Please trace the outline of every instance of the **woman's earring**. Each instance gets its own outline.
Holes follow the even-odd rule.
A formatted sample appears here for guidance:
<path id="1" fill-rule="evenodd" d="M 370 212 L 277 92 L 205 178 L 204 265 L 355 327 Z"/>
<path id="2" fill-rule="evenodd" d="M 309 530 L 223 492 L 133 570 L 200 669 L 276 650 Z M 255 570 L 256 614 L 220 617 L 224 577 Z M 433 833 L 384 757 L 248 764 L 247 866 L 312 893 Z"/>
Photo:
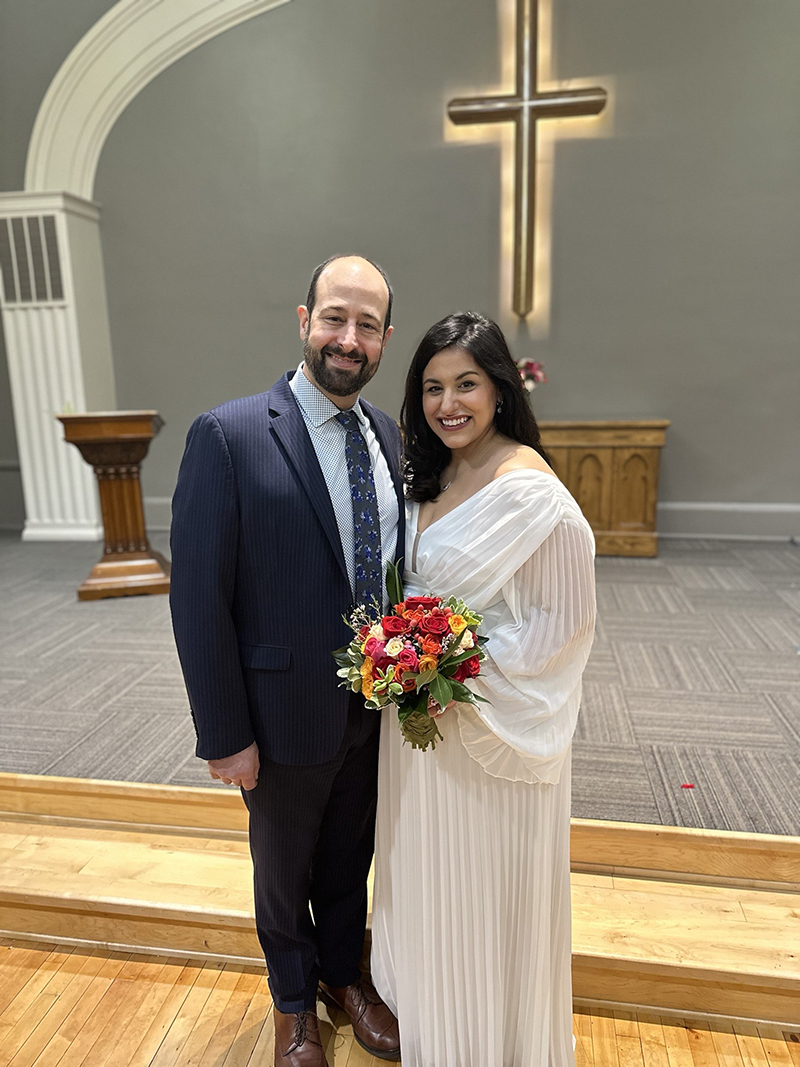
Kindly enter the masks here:
<path id="1" fill-rule="evenodd" d="M 496 412 L 499 413 L 502 411 L 503 407 L 503 400 L 501 399 L 497 401 L 496 408 Z"/>

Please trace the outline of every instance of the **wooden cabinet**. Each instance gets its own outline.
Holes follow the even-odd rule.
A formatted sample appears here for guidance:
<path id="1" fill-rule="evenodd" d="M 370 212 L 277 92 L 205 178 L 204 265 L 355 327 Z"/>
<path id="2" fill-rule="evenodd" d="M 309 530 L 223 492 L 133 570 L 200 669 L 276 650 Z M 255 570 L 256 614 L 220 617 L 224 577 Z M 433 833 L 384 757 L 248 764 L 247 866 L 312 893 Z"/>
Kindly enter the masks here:
<path id="1" fill-rule="evenodd" d="M 655 530 L 660 451 L 664 444 L 668 420 L 626 420 L 622 421 L 544 421 L 539 423 L 543 443 L 551 458 L 553 468 L 575 498 L 595 533 L 598 555 L 633 556 L 656 556 L 659 548 Z"/>

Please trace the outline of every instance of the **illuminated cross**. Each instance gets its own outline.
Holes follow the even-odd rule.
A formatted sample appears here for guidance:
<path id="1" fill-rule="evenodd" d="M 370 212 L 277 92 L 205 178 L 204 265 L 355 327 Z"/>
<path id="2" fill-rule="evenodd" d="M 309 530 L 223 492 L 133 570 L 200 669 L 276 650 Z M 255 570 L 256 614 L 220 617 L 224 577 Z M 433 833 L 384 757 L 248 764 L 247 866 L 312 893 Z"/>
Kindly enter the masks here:
<path id="1" fill-rule="evenodd" d="M 542 92 L 538 91 L 537 56 L 538 0 L 516 0 L 516 89 L 513 95 L 453 99 L 448 105 L 448 115 L 453 123 L 460 125 L 513 122 L 515 127 L 514 182 L 514 241 L 513 310 L 523 318 L 533 310 L 534 278 L 534 234 L 536 179 L 536 121 L 540 119 L 595 115 L 602 111 L 607 101 L 607 91 L 601 88 L 566 89 Z"/>

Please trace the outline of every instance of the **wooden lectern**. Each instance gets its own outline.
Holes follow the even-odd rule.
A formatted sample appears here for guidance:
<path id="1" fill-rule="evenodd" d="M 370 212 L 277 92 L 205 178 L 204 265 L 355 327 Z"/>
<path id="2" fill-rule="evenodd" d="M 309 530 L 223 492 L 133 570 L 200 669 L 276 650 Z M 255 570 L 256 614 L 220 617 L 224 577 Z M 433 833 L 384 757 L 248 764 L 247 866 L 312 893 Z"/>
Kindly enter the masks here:
<path id="1" fill-rule="evenodd" d="M 150 442 L 164 424 L 156 411 L 120 411 L 57 415 L 65 428 L 65 440 L 77 447 L 85 460 L 93 466 L 98 482 L 105 537 L 104 555 L 78 589 L 78 599 L 85 600 L 140 594 L 169 593 L 169 565 L 162 555 L 150 547 L 146 531 L 140 483 L 140 465 L 147 453 Z"/>

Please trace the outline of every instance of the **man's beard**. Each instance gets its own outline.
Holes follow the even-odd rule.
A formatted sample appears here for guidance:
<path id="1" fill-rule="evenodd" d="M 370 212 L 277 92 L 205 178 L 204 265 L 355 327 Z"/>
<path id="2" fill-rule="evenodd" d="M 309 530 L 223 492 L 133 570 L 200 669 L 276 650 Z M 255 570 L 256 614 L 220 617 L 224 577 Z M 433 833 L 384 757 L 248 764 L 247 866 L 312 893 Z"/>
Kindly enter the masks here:
<path id="1" fill-rule="evenodd" d="M 321 350 L 314 348 L 306 338 L 303 342 L 304 360 L 311 372 L 317 385 L 327 392 L 334 396 L 344 397 L 352 395 L 360 391 L 376 373 L 381 358 L 372 363 L 367 359 L 366 354 L 357 350 L 346 354 L 338 345 L 325 345 Z M 361 360 L 361 366 L 350 371 L 332 366 L 326 356 L 335 355 Z"/>

